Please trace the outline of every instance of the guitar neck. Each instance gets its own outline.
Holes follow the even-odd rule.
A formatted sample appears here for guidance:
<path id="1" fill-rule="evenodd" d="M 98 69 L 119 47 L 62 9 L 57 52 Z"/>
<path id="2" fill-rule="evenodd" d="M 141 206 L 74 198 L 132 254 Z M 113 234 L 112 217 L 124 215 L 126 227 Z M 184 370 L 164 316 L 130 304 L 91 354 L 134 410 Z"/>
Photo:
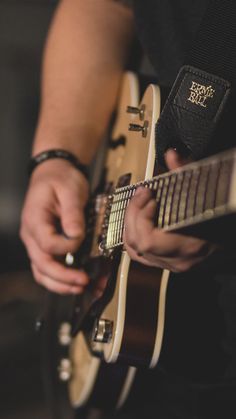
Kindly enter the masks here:
<path id="1" fill-rule="evenodd" d="M 157 203 L 157 207 L 156 216 L 154 222 L 157 227 L 169 231 L 185 230 L 188 226 L 198 225 L 205 222 L 231 213 L 235 214 L 236 204 L 236 148 L 197 162 L 195 162 L 178 169 L 139 183 L 116 189 L 113 195 L 110 196 L 106 213 L 105 228 L 103 236 L 103 248 L 107 250 L 112 249 L 123 244 L 124 217 L 126 209 L 132 197 L 139 186 L 143 186 L 151 190 Z"/>

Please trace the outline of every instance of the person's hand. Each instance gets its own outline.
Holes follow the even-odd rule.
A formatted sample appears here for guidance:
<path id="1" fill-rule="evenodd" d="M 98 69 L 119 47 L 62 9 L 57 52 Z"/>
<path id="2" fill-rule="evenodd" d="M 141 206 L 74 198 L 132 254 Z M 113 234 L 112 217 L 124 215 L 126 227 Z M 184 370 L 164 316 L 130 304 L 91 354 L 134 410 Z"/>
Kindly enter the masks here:
<path id="1" fill-rule="evenodd" d="M 188 270 L 201 262 L 215 250 L 216 246 L 205 241 L 192 237 L 171 233 L 165 232 L 154 227 L 153 218 L 155 214 L 156 202 L 152 198 L 151 193 L 148 189 L 144 188 L 138 188 L 127 209 L 125 217 L 124 244 L 127 251 L 131 258 L 146 265 L 159 267 L 163 269 L 167 269 L 173 272 L 184 272 Z M 169 169 L 171 170 L 181 166 L 187 162 L 182 160 L 174 150 L 169 150 L 166 154 L 166 162 Z"/>
<path id="2" fill-rule="evenodd" d="M 69 268 L 58 261 L 59 257 L 63 257 L 68 253 L 74 253 L 80 245 L 84 237 L 85 231 L 84 208 L 88 198 L 88 184 L 84 176 L 67 161 L 60 159 L 54 159 L 40 164 L 34 171 L 31 178 L 22 213 L 20 234 L 21 238 L 24 243 L 31 262 L 32 271 L 36 281 L 51 291 L 61 294 L 82 293 L 89 280 L 86 273 L 77 269 Z M 60 223 L 61 231 L 57 228 Z"/>

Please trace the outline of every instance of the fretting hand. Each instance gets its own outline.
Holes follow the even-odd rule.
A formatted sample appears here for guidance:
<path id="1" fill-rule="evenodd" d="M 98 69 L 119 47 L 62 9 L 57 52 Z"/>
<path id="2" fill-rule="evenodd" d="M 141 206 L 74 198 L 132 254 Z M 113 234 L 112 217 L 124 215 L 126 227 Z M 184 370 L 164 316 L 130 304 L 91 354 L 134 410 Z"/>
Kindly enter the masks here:
<path id="1" fill-rule="evenodd" d="M 124 239 L 125 247 L 131 258 L 146 265 L 159 267 L 165 269 L 175 272 L 184 272 L 200 263 L 216 249 L 216 246 L 206 241 L 197 238 L 165 232 L 154 227 L 153 218 L 155 214 L 156 203 L 148 189 L 144 188 L 139 188 L 132 199 L 126 211 L 125 220 Z M 166 162 L 169 169 L 172 170 L 185 164 L 187 162 L 182 160 L 174 150 L 169 150 L 166 154 Z"/>

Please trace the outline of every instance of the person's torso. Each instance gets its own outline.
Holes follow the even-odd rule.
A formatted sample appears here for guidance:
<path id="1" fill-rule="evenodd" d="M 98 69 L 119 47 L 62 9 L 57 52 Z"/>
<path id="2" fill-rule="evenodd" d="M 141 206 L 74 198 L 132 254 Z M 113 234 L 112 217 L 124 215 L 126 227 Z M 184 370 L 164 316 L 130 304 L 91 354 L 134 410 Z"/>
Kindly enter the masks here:
<path id="1" fill-rule="evenodd" d="M 155 70 L 160 85 L 165 86 L 171 86 L 181 66 L 186 58 L 187 52 L 195 35 L 204 14 L 208 0 L 144 0 L 134 0 L 133 6 L 134 10 L 137 34 L 147 55 Z"/>
<path id="2" fill-rule="evenodd" d="M 167 309 L 171 302 L 172 307 L 167 314 L 167 324 L 178 319 L 175 334 L 170 334 L 165 336 L 168 347 L 174 348 L 174 357 L 170 352 L 168 348 L 163 351 L 163 359 L 169 369 L 177 374 L 182 374 L 198 381 L 203 382 L 213 379 L 220 379 L 225 375 L 236 378 L 236 330 L 234 326 L 236 319 L 236 276 L 221 276 L 216 283 L 212 275 L 206 274 L 206 278 L 194 274 L 192 280 L 190 275 L 180 275 L 179 280 L 175 274 L 174 281 L 170 282 L 169 295 L 169 302 L 167 294 Z M 142 44 L 143 49 L 154 68 L 156 77 L 160 86 L 171 87 L 181 66 L 187 62 L 188 51 L 196 34 L 208 4 L 208 0 L 134 0 L 133 4 L 137 34 Z M 226 113 L 213 142 L 213 149 L 223 149 L 236 145 L 235 136 L 230 134 L 230 127 L 234 128 L 234 106 L 231 105 Z M 191 325 L 192 335 L 190 339 L 189 331 L 188 326 Z M 196 300 L 196 292 L 190 292 L 193 288 L 199 292 Z M 197 354 L 197 362 L 192 362 Z"/>

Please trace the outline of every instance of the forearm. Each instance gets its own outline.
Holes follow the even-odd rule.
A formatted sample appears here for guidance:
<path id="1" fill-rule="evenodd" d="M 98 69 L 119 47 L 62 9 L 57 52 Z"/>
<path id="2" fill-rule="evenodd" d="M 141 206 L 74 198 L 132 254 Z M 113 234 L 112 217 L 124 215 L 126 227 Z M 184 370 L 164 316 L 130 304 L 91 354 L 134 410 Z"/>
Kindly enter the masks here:
<path id="1" fill-rule="evenodd" d="M 110 0 L 62 0 L 55 14 L 49 33 L 44 54 L 42 74 L 42 90 L 40 114 L 33 149 L 33 154 L 49 148 L 64 148 L 74 153 L 85 163 L 90 162 L 106 129 L 111 114 L 115 105 L 119 84 L 132 36 L 132 14 L 128 9 Z"/>

